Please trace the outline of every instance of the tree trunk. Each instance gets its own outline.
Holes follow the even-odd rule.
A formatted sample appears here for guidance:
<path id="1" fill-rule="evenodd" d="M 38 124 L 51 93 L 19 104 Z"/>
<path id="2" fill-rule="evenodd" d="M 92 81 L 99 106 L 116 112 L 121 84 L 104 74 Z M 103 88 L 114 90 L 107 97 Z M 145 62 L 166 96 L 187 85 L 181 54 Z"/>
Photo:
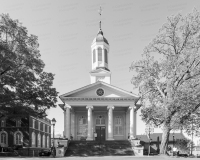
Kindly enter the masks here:
<path id="1" fill-rule="evenodd" d="M 162 141 L 161 140 L 160 154 L 166 154 L 167 152 L 168 143 L 170 131 L 170 128 L 169 127 L 166 123 L 163 128 Z"/>

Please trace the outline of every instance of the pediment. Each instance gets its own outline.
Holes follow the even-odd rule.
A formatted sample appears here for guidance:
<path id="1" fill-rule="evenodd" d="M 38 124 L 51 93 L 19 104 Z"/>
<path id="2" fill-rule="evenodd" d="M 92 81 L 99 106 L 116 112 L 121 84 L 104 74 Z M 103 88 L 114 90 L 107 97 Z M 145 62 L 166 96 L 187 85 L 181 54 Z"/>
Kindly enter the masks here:
<path id="1" fill-rule="evenodd" d="M 138 96 L 134 94 L 121 89 L 106 83 L 99 81 L 95 83 L 94 83 L 79 89 L 73 91 L 62 95 L 61 94 L 60 98 L 69 97 L 88 97 L 92 98 L 96 97 L 107 97 L 111 98 L 112 97 L 129 97 L 138 99 Z M 101 96 L 100 96 L 97 94 L 97 90 L 101 88 L 102 89 L 103 89 L 104 94 Z"/>

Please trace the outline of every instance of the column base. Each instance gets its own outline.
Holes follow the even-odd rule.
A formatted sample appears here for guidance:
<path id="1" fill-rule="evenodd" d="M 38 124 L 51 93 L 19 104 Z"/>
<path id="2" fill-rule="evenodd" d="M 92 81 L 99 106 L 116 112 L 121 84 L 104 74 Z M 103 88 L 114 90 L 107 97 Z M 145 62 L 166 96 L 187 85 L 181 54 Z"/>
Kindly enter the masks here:
<path id="1" fill-rule="evenodd" d="M 128 139 L 133 140 L 137 139 L 136 136 L 132 136 Z"/>
<path id="2" fill-rule="evenodd" d="M 93 138 L 90 138 L 90 137 L 85 140 L 89 141 L 93 141 Z"/>
<path id="3" fill-rule="evenodd" d="M 109 141 L 113 141 L 115 139 L 111 138 L 106 139 Z"/>

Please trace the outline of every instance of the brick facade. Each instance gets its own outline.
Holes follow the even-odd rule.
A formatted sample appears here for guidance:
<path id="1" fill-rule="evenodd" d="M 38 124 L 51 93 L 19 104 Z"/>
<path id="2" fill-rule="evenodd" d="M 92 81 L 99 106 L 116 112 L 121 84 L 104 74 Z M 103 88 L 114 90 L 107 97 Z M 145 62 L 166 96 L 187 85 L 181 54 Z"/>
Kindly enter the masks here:
<path id="1" fill-rule="evenodd" d="M 45 118 L 41 119 L 30 116 L 28 116 L 18 119 L 11 118 L 7 119 L 0 119 L 0 144 L 3 148 L 4 147 L 27 148 L 31 149 L 32 148 L 42 149 L 45 148 L 50 148 L 51 146 L 51 122 L 49 119 Z M 38 124 L 39 125 L 41 126 L 39 128 Z"/>

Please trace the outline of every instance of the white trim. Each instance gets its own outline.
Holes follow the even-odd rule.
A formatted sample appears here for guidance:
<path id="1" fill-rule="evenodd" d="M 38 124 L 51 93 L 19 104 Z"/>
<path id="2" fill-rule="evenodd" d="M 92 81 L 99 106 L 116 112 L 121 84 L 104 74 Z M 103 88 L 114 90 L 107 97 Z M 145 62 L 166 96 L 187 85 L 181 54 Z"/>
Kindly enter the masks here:
<path id="1" fill-rule="evenodd" d="M 5 131 L 0 131 L 0 143 L 1 147 L 8 147 L 8 133 Z M 6 135 L 6 143 L 1 142 L 1 134 L 2 134 L 5 133 Z"/>
<path id="2" fill-rule="evenodd" d="M 94 83 L 83 87 L 73 91 L 67 93 L 60 96 L 59 97 L 61 100 L 66 97 L 70 95 L 84 90 L 90 88 L 94 86 L 96 86 L 100 84 L 102 84 L 102 86 L 106 86 L 116 90 L 124 93 L 128 95 L 127 97 L 133 98 L 135 99 L 139 99 L 139 96 L 135 94 L 129 92 L 119 88 L 106 83 L 101 81 L 98 81 Z"/>

